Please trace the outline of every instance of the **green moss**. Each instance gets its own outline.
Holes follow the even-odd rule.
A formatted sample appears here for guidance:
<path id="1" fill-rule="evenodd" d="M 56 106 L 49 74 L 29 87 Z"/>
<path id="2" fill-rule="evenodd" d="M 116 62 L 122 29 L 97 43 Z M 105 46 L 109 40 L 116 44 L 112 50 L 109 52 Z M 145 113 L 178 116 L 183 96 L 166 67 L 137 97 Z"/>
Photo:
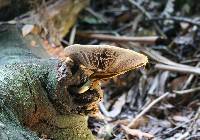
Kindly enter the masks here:
<path id="1" fill-rule="evenodd" d="M 58 70 L 60 64 L 60 60 L 40 59 L 31 54 L 29 50 L 25 48 L 26 45 L 17 30 L 14 26 L 9 26 L 6 31 L 0 34 L 0 105 L 0 139 L 4 140 L 7 137 L 12 140 L 18 139 L 16 137 L 27 139 L 40 139 L 27 129 L 25 127 L 35 131 L 39 134 L 43 133 L 57 140 L 94 140 L 93 135 L 87 127 L 87 117 L 71 113 L 70 110 L 74 109 L 70 96 L 67 90 L 70 81 L 66 75 L 64 79 L 58 80 L 59 71 Z M 4 126 L 5 131 L 1 130 L 1 121 Z"/>
<path id="2" fill-rule="evenodd" d="M 91 131 L 87 128 L 87 118 L 85 116 L 77 115 L 66 115 L 64 116 L 58 116 L 56 119 L 55 125 L 59 128 L 61 128 L 62 129 L 57 129 L 53 136 L 55 139 L 66 140 L 94 140 L 94 136 L 93 138 Z"/>

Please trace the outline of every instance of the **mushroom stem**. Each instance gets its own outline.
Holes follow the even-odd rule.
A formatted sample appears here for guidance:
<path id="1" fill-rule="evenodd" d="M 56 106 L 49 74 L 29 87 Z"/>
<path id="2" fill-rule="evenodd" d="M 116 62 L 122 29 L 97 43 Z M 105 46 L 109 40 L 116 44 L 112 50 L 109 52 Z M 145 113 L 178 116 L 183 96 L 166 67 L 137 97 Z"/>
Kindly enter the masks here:
<path id="1" fill-rule="evenodd" d="M 98 91 L 101 91 L 100 81 L 98 80 L 88 80 L 80 89 L 79 87 L 78 93 L 80 93 L 80 94 L 85 92 L 90 89 L 94 89 Z"/>
<path id="2" fill-rule="evenodd" d="M 65 48 L 65 50 L 66 56 L 70 57 L 73 61 L 78 64 L 86 76 L 90 79 L 78 90 L 78 93 L 83 93 L 90 89 L 93 90 L 100 91 L 101 89 L 99 80 L 108 79 L 124 73 L 130 70 L 140 67 L 144 65 L 148 62 L 148 58 L 144 55 L 133 51 L 128 49 L 125 49 L 113 46 L 105 45 L 83 45 L 75 44 Z"/>
<path id="3" fill-rule="evenodd" d="M 91 80 L 88 80 L 83 86 L 79 88 L 78 93 L 80 93 L 80 94 L 85 92 L 90 89 L 92 82 Z"/>

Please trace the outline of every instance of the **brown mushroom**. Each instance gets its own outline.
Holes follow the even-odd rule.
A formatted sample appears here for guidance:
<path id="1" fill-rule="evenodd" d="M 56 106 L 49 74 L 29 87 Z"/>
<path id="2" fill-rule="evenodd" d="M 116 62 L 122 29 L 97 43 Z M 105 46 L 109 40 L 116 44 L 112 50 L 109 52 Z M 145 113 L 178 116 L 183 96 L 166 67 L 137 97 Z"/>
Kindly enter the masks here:
<path id="1" fill-rule="evenodd" d="M 89 84 L 94 83 L 94 81 L 98 81 L 104 79 L 112 78 L 113 77 L 124 73 L 128 71 L 145 65 L 148 61 L 147 57 L 144 55 L 131 50 L 108 45 L 82 45 L 77 44 L 69 46 L 65 49 L 65 54 L 71 58 L 74 62 L 78 64 L 88 72 L 88 75 L 90 80 Z M 83 92 L 85 91 L 81 91 L 79 92 Z"/>

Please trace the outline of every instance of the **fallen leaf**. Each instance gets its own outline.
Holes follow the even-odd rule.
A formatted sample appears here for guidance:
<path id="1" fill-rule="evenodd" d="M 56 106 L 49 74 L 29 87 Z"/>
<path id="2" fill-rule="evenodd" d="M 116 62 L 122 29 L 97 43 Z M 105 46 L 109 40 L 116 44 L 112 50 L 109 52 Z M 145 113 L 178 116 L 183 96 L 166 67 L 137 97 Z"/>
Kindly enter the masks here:
<path id="1" fill-rule="evenodd" d="M 145 116 L 143 116 L 141 117 L 135 121 L 134 126 L 133 124 L 130 128 L 134 129 L 137 128 L 138 128 L 145 125 L 149 122 L 149 118 Z"/>
<path id="2" fill-rule="evenodd" d="M 190 121 L 187 117 L 183 116 L 181 116 L 175 115 L 177 116 L 173 116 L 173 120 L 177 121 L 178 122 L 189 122 Z"/>
<path id="3" fill-rule="evenodd" d="M 141 131 L 137 129 L 131 129 L 126 126 L 121 125 L 122 128 L 125 132 L 126 133 L 132 136 L 135 136 L 141 139 L 142 137 L 149 138 L 150 138 L 150 139 L 154 137 L 154 135 L 147 133 Z"/>

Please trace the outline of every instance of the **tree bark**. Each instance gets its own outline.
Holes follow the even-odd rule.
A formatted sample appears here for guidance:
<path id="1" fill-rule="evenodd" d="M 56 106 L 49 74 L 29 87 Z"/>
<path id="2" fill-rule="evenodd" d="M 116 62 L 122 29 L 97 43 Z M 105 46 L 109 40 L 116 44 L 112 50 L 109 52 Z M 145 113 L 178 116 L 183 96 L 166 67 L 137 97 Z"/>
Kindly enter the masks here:
<path id="1" fill-rule="evenodd" d="M 29 49 L 27 49 L 27 45 L 15 25 L 0 25 L 0 76 L 0 121 L 0 139 L 28 139 L 32 140 L 39 139 L 39 136 L 43 134 L 48 136 L 48 138 L 59 140 L 66 140 L 70 139 L 75 140 L 81 139 L 86 140 L 91 140 L 95 138 L 87 127 L 87 114 L 96 111 L 96 105 L 101 97 L 98 92 L 99 91 L 92 90 L 80 95 L 76 92 L 76 88 L 81 86 L 86 81 L 82 80 L 87 78 L 77 64 L 65 62 L 55 59 L 41 59 L 31 53 Z"/>

